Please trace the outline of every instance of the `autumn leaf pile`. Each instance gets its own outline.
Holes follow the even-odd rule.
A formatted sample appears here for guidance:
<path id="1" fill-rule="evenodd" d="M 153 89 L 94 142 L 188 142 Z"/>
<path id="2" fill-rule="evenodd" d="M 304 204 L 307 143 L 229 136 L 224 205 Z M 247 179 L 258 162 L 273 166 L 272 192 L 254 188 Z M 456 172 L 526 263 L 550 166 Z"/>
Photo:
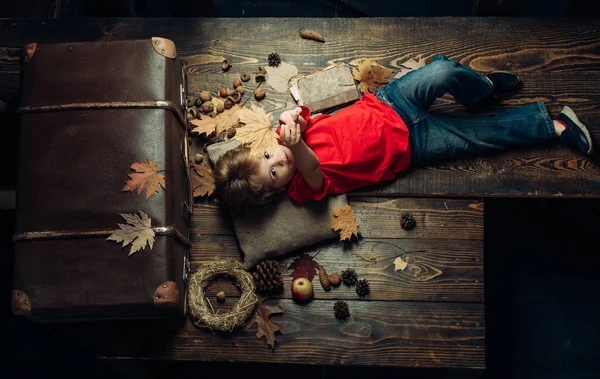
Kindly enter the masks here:
<path id="1" fill-rule="evenodd" d="M 191 133 L 199 135 L 206 133 L 207 136 L 214 132 L 218 135 L 229 128 L 237 125 L 239 120 L 238 111 L 244 108 L 241 104 L 235 104 L 229 109 L 224 109 L 224 111 L 218 114 L 212 119 L 209 115 L 203 115 L 202 119 L 191 120 L 190 123 L 192 126 Z M 211 100 L 215 107 L 219 105 L 224 105 L 224 99 L 213 97 Z"/>

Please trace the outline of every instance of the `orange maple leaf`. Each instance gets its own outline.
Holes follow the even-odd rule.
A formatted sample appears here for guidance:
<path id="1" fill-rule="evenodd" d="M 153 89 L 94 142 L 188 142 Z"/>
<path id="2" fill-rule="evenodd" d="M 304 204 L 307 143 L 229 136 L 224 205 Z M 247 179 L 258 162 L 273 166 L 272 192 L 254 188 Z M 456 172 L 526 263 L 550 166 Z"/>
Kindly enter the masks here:
<path id="1" fill-rule="evenodd" d="M 278 146 L 277 140 L 279 139 L 279 135 L 275 131 L 271 129 L 272 114 L 266 114 L 263 108 L 252 104 L 250 108 L 244 107 L 237 112 L 240 122 L 246 124 L 236 130 L 236 134 L 234 138 L 244 143 L 250 143 L 251 154 L 255 154 L 262 155 L 265 151 L 274 152 Z"/>
<path id="2" fill-rule="evenodd" d="M 331 227 L 335 230 L 340 230 L 340 241 L 344 240 L 351 239 L 352 235 L 358 237 L 358 225 L 354 214 L 352 208 L 348 205 L 341 207 L 337 207 L 333 209 L 333 214 L 334 218 L 331 223 Z"/>
<path id="3" fill-rule="evenodd" d="M 237 112 L 243 107 L 239 104 L 234 104 L 230 109 L 226 109 L 221 113 L 213 112 L 213 118 L 208 114 L 201 115 L 201 119 L 197 120 L 191 120 L 190 123 L 193 127 L 190 133 L 199 135 L 206 133 L 207 136 L 214 131 L 217 135 L 223 131 L 237 124 L 239 119 Z M 216 97 L 215 97 L 210 101 L 214 104 L 215 108 L 219 105 L 224 105 L 224 100 Z"/>
<path id="4" fill-rule="evenodd" d="M 159 172 L 157 163 L 148 157 L 146 162 L 136 162 L 129 167 L 136 172 L 129 174 L 130 180 L 127 181 L 125 186 L 121 191 L 128 191 L 132 192 L 137 190 L 138 196 L 145 188 L 146 192 L 146 199 L 149 199 L 153 194 L 159 192 L 159 185 L 164 189 L 166 188 L 165 177 Z"/>
<path id="5" fill-rule="evenodd" d="M 352 70 L 353 76 L 359 83 L 358 87 L 362 93 L 372 93 L 377 89 L 381 87 L 388 82 L 387 78 L 390 76 L 393 70 L 386 68 L 371 60 L 365 60 L 358 65 L 358 69 L 354 68 Z"/>
<path id="6" fill-rule="evenodd" d="M 193 162 L 191 164 L 194 170 L 190 170 L 193 193 L 193 197 L 206 196 L 210 196 L 214 192 L 215 188 L 215 181 L 213 172 L 211 168 L 208 164 L 197 164 Z"/>

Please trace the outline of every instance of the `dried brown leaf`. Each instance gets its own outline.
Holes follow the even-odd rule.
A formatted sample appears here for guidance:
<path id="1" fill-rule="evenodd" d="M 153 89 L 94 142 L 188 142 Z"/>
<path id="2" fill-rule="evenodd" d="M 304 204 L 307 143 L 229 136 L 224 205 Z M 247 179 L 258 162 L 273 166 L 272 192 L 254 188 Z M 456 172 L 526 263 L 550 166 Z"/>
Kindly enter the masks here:
<path id="1" fill-rule="evenodd" d="M 333 209 L 334 218 L 331 223 L 331 227 L 335 230 L 340 230 L 340 241 L 345 240 L 349 240 L 353 235 L 358 237 L 358 225 L 354 213 L 352 209 L 349 205 L 346 205 L 342 207 L 337 207 Z"/>
<path id="2" fill-rule="evenodd" d="M 232 126 L 237 125 L 238 121 L 237 112 L 243 107 L 239 104 L 234 104 L 230 109 L 226 109 L 221 113 L 217 113 L 216 109 L 219 104 L 224 106 L 224 100 L 218 97 L 213 97 L 211 101 L 213 102 L 215 109 L 214 113 L 216 116 L 211 118 L 209 114 L 202 114 L 200 120 L 191 120 L 190 124 L 194 127 L 191 131 L 191 133 L 200 135 L 204 133 L 208 135 L 215 131 L 218 136 L 223 130 L 226 130 Z"/>
<path id="3" fill-rule="evenodd" d="M 289 267 L 288 270 L 293 269 L 291 276 L 294 280 L 301 277 L 308 278 L 308 280 L 312 281 L 319 268 L 319 264 L 309 255 L 302 253 L 299 257 L 295 259 Z"/>
<path id="4" fill-rule="evenodd" d="M 120 229 L 113 232 L 106 240 L 114 241 L 118 243 L 123 242 L 122 247 L 132 244 L 128 255 L 131 255 L 146 247 L 147 243 L 152 250 L 153 246 L 155 233 L 151 226 L 151 218 L 145 213 L 139 210 L 139 216 L 134 213 L 130 214 L 126 213 L 121 213 L 120 215 L 128 224 L 117 224 Z"/>
<path id="5" fill-rule="evenodd" d="M 202 164 L 198 164 L 194 162 L 189 163 L 192 167 L 190 170 L 193 194 L 194 197 L 209 196 L 215 191 L 215 182 L 214 175 L 212 169 L 209 164 L 204 163 Z"/>
<path id="6" fill-rule="evenodd" d="M 261 300 L 259 300 L 252 316 L 245 326 L 245 330 L 247 331 L 256 323 L 258 326 L 257 338 L 260 339 L 264 336 L 266 339 L 267 344 L 273 351 L 275 344 L 275 333 L 279 331 L 281 334 L 281 330 L 279 325 L 269 319 L 269 316 L 273 314 L 278 314 L 285 313 L 279 305 L 274 306 L 264 305 Z"/>
<path id="7" fill-rule="evenodd" d="M 135 173 L 129 174 L 130 180 L 127 181 L 125 186 L 121 191 L 128 191 L 132 192 L 137 190 L 138 196 L 145 188 L 146 192 L 146 199 L 149 199 L 153 194 L 158 192 L 160 185 L 164 190 L 166 187 L 165 178 L 162 174 L 158 172 L 158 164 L 150 158 L 147 158 L 147 162 L 136 162 L 129 167 L 135 171 Z"/>
<path id="8" fill-rule="evenodd" d="M 400 64 L 401 67 L 399 72 L 394 76 L 395 80 L 414 70 L 416 70 L 424 66 L 425 66 L 425 62 L 423 59 L 419 58 L 417 60 L 413 59 L 411 59 L 405 62 Z"/>
<path id="9" fill-rule="evenodd" d="M 290 79 L 298 75 L 298 70 L 296 66 L 289 64 L 285 62 L 281 62 L 278 66 L 274 67 L 270 66 L 265 67 L 268 73 L 267 78 L 267 83 L 277 91 L 280 92 L 284 92 L 288 91 Z"/>
<path id="10" fill-rule="evenodd" d="M 258 154 L 262 155 L 265 151 L 274 152 L 278 145 L 277 140 L 280 137 L 271 128 L 271 114 L 267 115 L 262 107 L 253 105 L 249 108 L 244 107 L 238 111 L 239 121 L 245 124 L 243 127 L 237 128 L 234 139 L 238 140 L 243 143 L 250 143 L 251 154 Z"/>
<path id="11" fill-rule="evenodd" d="M 399 256 L 393 262 L 395 266 L 394 271 L 404 271 L 408 265 L 408 264 L 403 258 Z"/>
<path id="12" fill-rule="evenodd" d="M 353 76 L 359 83 L 358 87 L 362 93 L 372 93 L 377 89 L 381 87 L 388 82 L 387 78 L 394 72 L 390 69 L 386 68 L 371 60 L 365 60 L 358 65 L 358 69 L 354 68 L 352 70 Z"/>

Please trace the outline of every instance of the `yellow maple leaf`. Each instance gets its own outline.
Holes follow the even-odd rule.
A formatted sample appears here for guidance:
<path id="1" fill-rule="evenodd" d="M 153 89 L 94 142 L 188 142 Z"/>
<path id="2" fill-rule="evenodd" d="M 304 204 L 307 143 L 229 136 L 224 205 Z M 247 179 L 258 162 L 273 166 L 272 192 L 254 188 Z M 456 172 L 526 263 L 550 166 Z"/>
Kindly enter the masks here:
<path id="1" fill-rule="evenodd" d="M 243 143 L 250 143 L 251 154 L 263 154 L 265 150 L 273 153 L 278 146 L 277 140 L 280 138 L 271 128 L 271 122 L 272 116 L 269 114 L 267 115 L 262 107 L 253 104 L 250 109 L 245 107 L 238 111 L 239 121 L 246 124 L 242 127 L 237 128 L 235 138 Z"/>
<path id="2" fill-rule="evenodd" d="M 213 97 L 211 101 L 214 105 L 215 111 L 213 112 L 216 117 L 212 117 L 208 114 L 202 114 L 200 120 L 191 120 L 190 123 L 193 127 L 191 133 L 200 135 L 204 133 L 208 135 L 214 132 L 218 135 L 218 134 L 232 126 L 237 125 L 239 119 L 236 112 L 243 108 L 240 104 L 235 104 L 229 109 L 225 109 L 222 113 L 217 113 L 216 109 L 218 105 L 224 105 L 224 99 Z"/>
<path id="3" fill-rule="evenodd" d="M 136 162 L 129 167 L 135 171 L 135 173 L 129 174 L 130 180 L 127 181 L 125 186 L 121 191 L 128 191 L 132 192 L 137 190 L 138 196 L 145 188 L 146 192 L 146 199 L 149 199 L 153 194 L 159 192 L 159 185 L 164 189 L 166 188 L 165 177 L 159 172 L 157 163 L 148 157 L 146 162 Z"/>
<path id="4" fill-rule="evenodd" d="M 365 60 L 358 65 L 358 69 L 354 68 L 352 70 L 353 76 L 359 83 L 358 87 L 362 93 L 372 93 L 377 89 L 381 87 L 388 82 L 387 78 L 390 76 L 393 70 L 386 68 L 371 60 Z"/>
<path id="5" fill-rule="evenodd" d="M 354 214 L 352 208 L 348 205 L 341 207 L 337 207 L 333 209 L 333 215 L 334 217 L 331 223 L 331 228 L 340 231 L 340 241 L 344 240 L 351 239 L 352 235 L 358 237 L 358 225 Z"/>
<path id="6" fill-rule="evenodd" d="M 151 219 L 146 213 L 139 211 L 139 216 L 134 213 L 130 214 L 126 213 L 121 213 L 120 215 L 128 224 L 117 224 L 120 229 L 113 232 L 106 240 L 114 241 L 118 243 L 123 242 L 122 247 L 132 244 L 128 255 L 131 255 L 146 247 L 147 243 L 152 250 L 153 246 L 155 233 L 151 225 Z"/>
<path id="7" fill-rule="evenodd" d="M 206 196 L 210 196 L 214 192 L 215 188 L 215 181 L 213 172 L 211 168 L 208 164 L 201 164 L 191 163 L 193 170 L 190 170 L 193 193 L 193 197 Z"/>

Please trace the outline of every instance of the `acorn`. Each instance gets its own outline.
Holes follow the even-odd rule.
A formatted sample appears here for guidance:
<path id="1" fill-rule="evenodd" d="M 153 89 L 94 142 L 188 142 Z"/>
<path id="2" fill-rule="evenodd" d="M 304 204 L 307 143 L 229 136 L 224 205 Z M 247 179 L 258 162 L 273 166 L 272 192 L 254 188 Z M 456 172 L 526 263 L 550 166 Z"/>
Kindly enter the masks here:
<path id="1" fill-rule="evenodd" d="M 341 275 L 338 273 L 332 273 L 334 274 L 330 274 L 328 278 L 329 280 L 330 285 L 334 287 L 338 287 L 341 283 Z"/>
<path id="2" fill-rule="evenodd" d="M 229 98 L 227 98 L 224 103 L 224 108 L 226 109 L 230 109 L 233 105 L 233 100 Z"/>
<path id="3" fill-rule="evenodd" d="M 238 88 L 236 87 L 242 86 L 243 83 L 242 82 L 240 79 L 235 79 L 233 82 L 233 88 Z"/>
<path id="4" fill-rule="evenodd" d="M 210 101 L 212 100 L 212 96 L 211 96 L 210 92 L 206 91 L 201 91 L 199 96 L 199 100 L 200 98 L 202 102 Z"/>
<path id="5" fill-rule="evenodd" d="M 196 119 L 196 117 L 194 117 L 189 111 L 186 116 L 187 123 L 188 122 L 189 122 Z"/>
<path id="6" fill-rule="evenodd" d="M 190 115 L 192 119 L 193 119 L 197 118 L 198 114 L 197 108 L 195 107 L 190 107 L 192 108 L 188 108 L 187 113 L 189 117 Z"/>
<path id="7" fill-rule="evenodd" d="M 220 303 L 224 303 L 226 299 L 226 296 L 224 292 L 222 291 L 218 293 L 217 292 L 216 298 L 217 296 L 217 301 Z"/>
<path id="8" fill-rule="evenodd" d="M 260 82 L 264 82 L 266 80 L 266 76 L 263 74 L 258 74 L 255 76 L 255 80 L 258 84 Z"/>
<path id="9" fill-rule="evenodd" d="M 218 104 L 216 108 L 217 113 L 222 113 L 224 110 L 224 105 L 222 104 Z"/>
<path id="10" fill-rule="evenodd" d="M 266 69 L 262 68 L 264 67 L 258 66 L 257 73 L 257 75 L 266 75 L 267 73 Z"/>
<path id="11" fill-rule="evenodd" d="M 266 94 L 265 93 L 264 89 L 260 88 L 259 88 L 254 91 L 254 97 L 258 100 L 260 100 L 264 98 Z"/>
<path id="12" fill-rule="evenodd" d="M 196 153 L 194 158 L 195 162 L 195 163 L 199 164 L 203 162 L 203 155 L 202 155 L 198 153 Z"/>
<path id="13" fill-rule="evenodd" d="M 201 107 L 201 106 L 203 102 L 201 98 L 197 98 L 195 101 L 195 106 L 200 107 Z"/>
<path id="14" fill-rule="evenodd" d="M 187 107 L 189 108 L 194 106 L 195 104 L 196 99 L 192 97 L 187 97 L 186 102 Z"/>
<path id="15" fill-rule="evenodd" d="M 228 89 L 228 96 L 232 96 L 236 93 L 235 89 Z"/>
<path id="16" fill-rule="evenodd" d="M 245 90 L 243 86 L 237 86 L 235 90 L 241 95 L 243 95 L 245 92 Z"/>
<path id="17" fill-rule="evenodd" d="M 235 127 L 231 127 L 227 129 L 227 133 L 226 134 L 228 139 L 230 139 L 234 137 L 236 133 L 236 129 Z"/>
<path id="18" fill-rule="evenodd" d="M 228 96 L 228 89 L 224 87 L 220 89 L 219 93 L 220 97 L 225 98 Z"/>
<path id="19" fill-rule="evenodd" d="M 202 112 L 207 113 L 213 112 L 214 110 L 214 105 L 212 102 L 208 101 L 206 102 L 204 102 L 201 107 Z"/>
<path id="20" fill-rule="evenodd" d="M 242 73 L 240 76 L 240 78 L 242 81 L 243 82 L 248 82 L 250 79 L 250 74 L 246 73 Z"/>
<path id="21" fill-rule="evenodd" d="M 231 65 L 227 59 L 226 59 L 222 61 L 222 65 L 221 66 L 223 71 L 228 71 L 231 67 Z"/>
<path id="22" fill-rule="evenodd" d="M 240 93 L 236 92 L 230 96 L 235 104 L 240 102 L 242 97 Z"/>

